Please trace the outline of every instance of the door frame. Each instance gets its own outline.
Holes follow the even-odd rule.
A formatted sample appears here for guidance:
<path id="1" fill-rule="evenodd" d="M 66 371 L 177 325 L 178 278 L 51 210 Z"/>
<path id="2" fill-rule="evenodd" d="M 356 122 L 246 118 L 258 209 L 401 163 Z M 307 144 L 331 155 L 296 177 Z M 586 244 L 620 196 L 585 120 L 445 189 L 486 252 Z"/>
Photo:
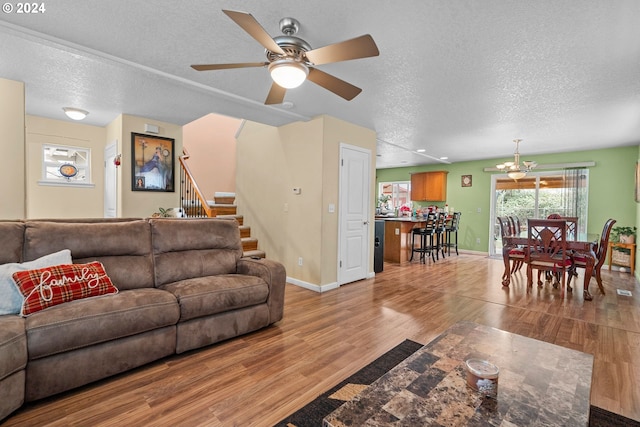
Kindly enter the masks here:
<path id="1" fill-rule="evenodd" d="M 115 168 L 113 172 L 114 176 L 112 193 L 114 198 L 113 202 L 115 213 L 114 212 L 116 218 L 118 214 L 118 200 L 117 191 L 118 173 L 116 165 L 112 161 L 117 154 L 117 140 L 106 145 L 104 149 L 104 177 L 103 200 L 103 215 L 105 218 L 109 217 L 107 211 L 108 203 L 107 198 L 110 193 L 107 191 L 107 187 L 110 183 L 107 174 L 108 168 Z"/>
<path id="2" fill-rule="evenodd" d="M 338 236 L 337 259 L 337 287 L 347 283 L 352 283 L 352 281 L 346 282 L 343 271 L 341 266 L 343 241 L 346 237 L 347 232 L 343 228 L 345 221 L 345 211 L 342 202 L 345 190 L 348 191 L 344 177 L 344 169 L 341 165 L 344 158 L 344 149 L 361 152 L 367 156 L 368 172 L 368 182 L 366 186 L 368 190 L 365 195 L 366 201 L 366 216 L 368 223 L 365 240 L 366 244 L 363 245 L 363 248 L 366 261 L 365 273 L 362 279 L 369 278 L 371 271 L 371 252 L 372 226 L 374 225 L 371 204 L 372 181 L 371 178 L 371 165 L 372 151 L 365 148 L 340 142 L 339 147 L 339 164 L 338 199 L 340 202 L 338 206 Z"/>

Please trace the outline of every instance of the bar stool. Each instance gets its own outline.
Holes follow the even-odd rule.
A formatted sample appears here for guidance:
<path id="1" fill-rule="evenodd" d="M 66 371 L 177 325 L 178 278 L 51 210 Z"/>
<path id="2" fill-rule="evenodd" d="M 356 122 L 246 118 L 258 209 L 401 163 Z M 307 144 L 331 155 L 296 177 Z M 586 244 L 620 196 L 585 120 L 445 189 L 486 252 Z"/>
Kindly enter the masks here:
<path id="1" fill-rule="evenodd" d="M 456 255 L 459 255 L 458 250 L 458 231 L 461 214 L 461 212 L 454 212 L 451 220 L 445 228 L 446 236 L 446 246 L 448 255 L 450 256 L 452 247 L 455 248 Z M 455 236 L 455 242 L 451 242 L 452 234 Z"/>
<path id="2" fill-rule="evenodd" d="M 445 255 L 446 226 L 447 214 L 445 213 L 437 213 L 435 223 L 435 245 L 432 246 L 436 253 L 436 259 L 440 259 L 438 258 L 441 252 L 444 259 Z"/>
<path id="3" fill-rule="evenodd" d="M 435 234 L 435 230 L 436 218 L 434 213 L 429 213 L 427 217 L 426 226 L 412 229 L 411 240 L 411 256 L 409 261 L 413 261 L 414 253 L 419 253 L 421 262 L 426 264 L 426 254 L 430 254 L 435 263 L 435 255 L 434 248 L 436 239 Z M 415 242 L 416 236 L 419 239 L 420 245 L 416 247 Z"/>

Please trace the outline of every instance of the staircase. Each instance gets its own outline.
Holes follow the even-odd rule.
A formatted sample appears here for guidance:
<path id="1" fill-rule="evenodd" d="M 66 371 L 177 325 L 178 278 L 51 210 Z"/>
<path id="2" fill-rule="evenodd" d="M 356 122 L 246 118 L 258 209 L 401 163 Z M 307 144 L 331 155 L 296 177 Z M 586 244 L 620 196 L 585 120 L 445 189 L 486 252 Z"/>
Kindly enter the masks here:
<path id="1" fill-rule="evenodd" d="M 264 258 L 266 253 L 258 248 L 258 239 L 251 237 L 251 230 L 250 226 L 244 224 L 244 220 L 242 215 L 237 214 L 237 208 L 235 204 L 235 193 L 214 193 L 214 201 L 206 200 L 196 183 L 185 162 L 190 157 L 186 152 L 179 158 L 181 167 L 180 180 L 180 198 L 183 211 L 186 217 L 207 217 L 232 218 L 236 220 L 239 226 L 244 256 L 257 257 Z"/>
<path id="2" fill-rule="evenodd" d="M 235 193 L 231 197 L 230 193 L 215 193 L 213 203 L 209 202 L 209 206 L 216 212 L 216 217 L 221 218 L 232 218 L 238 221 L 244 256 L 260 257 L 265 258 L 265 252 L 258 249 L 258 239 L 251 237 L 251 230 L 250 226 L 244 224 L 243 216 L 238 214 L 235 204 L 233 204 L 235 199 Z"/>

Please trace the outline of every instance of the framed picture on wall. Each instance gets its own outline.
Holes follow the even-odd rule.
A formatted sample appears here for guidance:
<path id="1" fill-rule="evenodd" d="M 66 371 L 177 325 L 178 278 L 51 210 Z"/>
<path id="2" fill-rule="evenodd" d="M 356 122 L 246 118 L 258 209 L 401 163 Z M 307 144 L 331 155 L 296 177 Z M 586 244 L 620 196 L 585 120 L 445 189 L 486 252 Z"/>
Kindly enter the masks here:
<path id="1" fill-rule="evenodd" d="M 174 153 L 175 139 L 136 133 L 132 133 L 131 148 L 132 146 L 132 174 L 131 178 L 132 186 L 132 191 L 147 191 L 174 192 Z"/>
<path id="2" fill-rule="evenodd" d="M 635 200 L 636 202 L 640 202 L 640 162 L 636 162 L 635 175 Z"/>

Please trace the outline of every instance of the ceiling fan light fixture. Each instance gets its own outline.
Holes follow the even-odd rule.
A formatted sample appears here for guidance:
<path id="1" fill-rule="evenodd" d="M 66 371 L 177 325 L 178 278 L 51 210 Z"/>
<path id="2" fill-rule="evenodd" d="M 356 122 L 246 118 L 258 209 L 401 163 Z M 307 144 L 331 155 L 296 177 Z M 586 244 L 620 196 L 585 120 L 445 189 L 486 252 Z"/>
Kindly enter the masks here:
<path id="1" fill-rule="evenodd" d="M 67 116 L 73 120 L 78 120 L 76 121 L 83 120 L 90 113 L 86 111 L 81 109 L 69 107 L 63 107 L 63 110 Z"/>
<path id="2" fill-rule="evenodd" d="M 294 60 L 288 59 L 283 59 L 272 62 L 268 67 L 271 76 L 274 82 L 285 89 L 291 89 L 299 87 L 307 78 L 309 71 L 308 67 L 304 64 Z"/>

